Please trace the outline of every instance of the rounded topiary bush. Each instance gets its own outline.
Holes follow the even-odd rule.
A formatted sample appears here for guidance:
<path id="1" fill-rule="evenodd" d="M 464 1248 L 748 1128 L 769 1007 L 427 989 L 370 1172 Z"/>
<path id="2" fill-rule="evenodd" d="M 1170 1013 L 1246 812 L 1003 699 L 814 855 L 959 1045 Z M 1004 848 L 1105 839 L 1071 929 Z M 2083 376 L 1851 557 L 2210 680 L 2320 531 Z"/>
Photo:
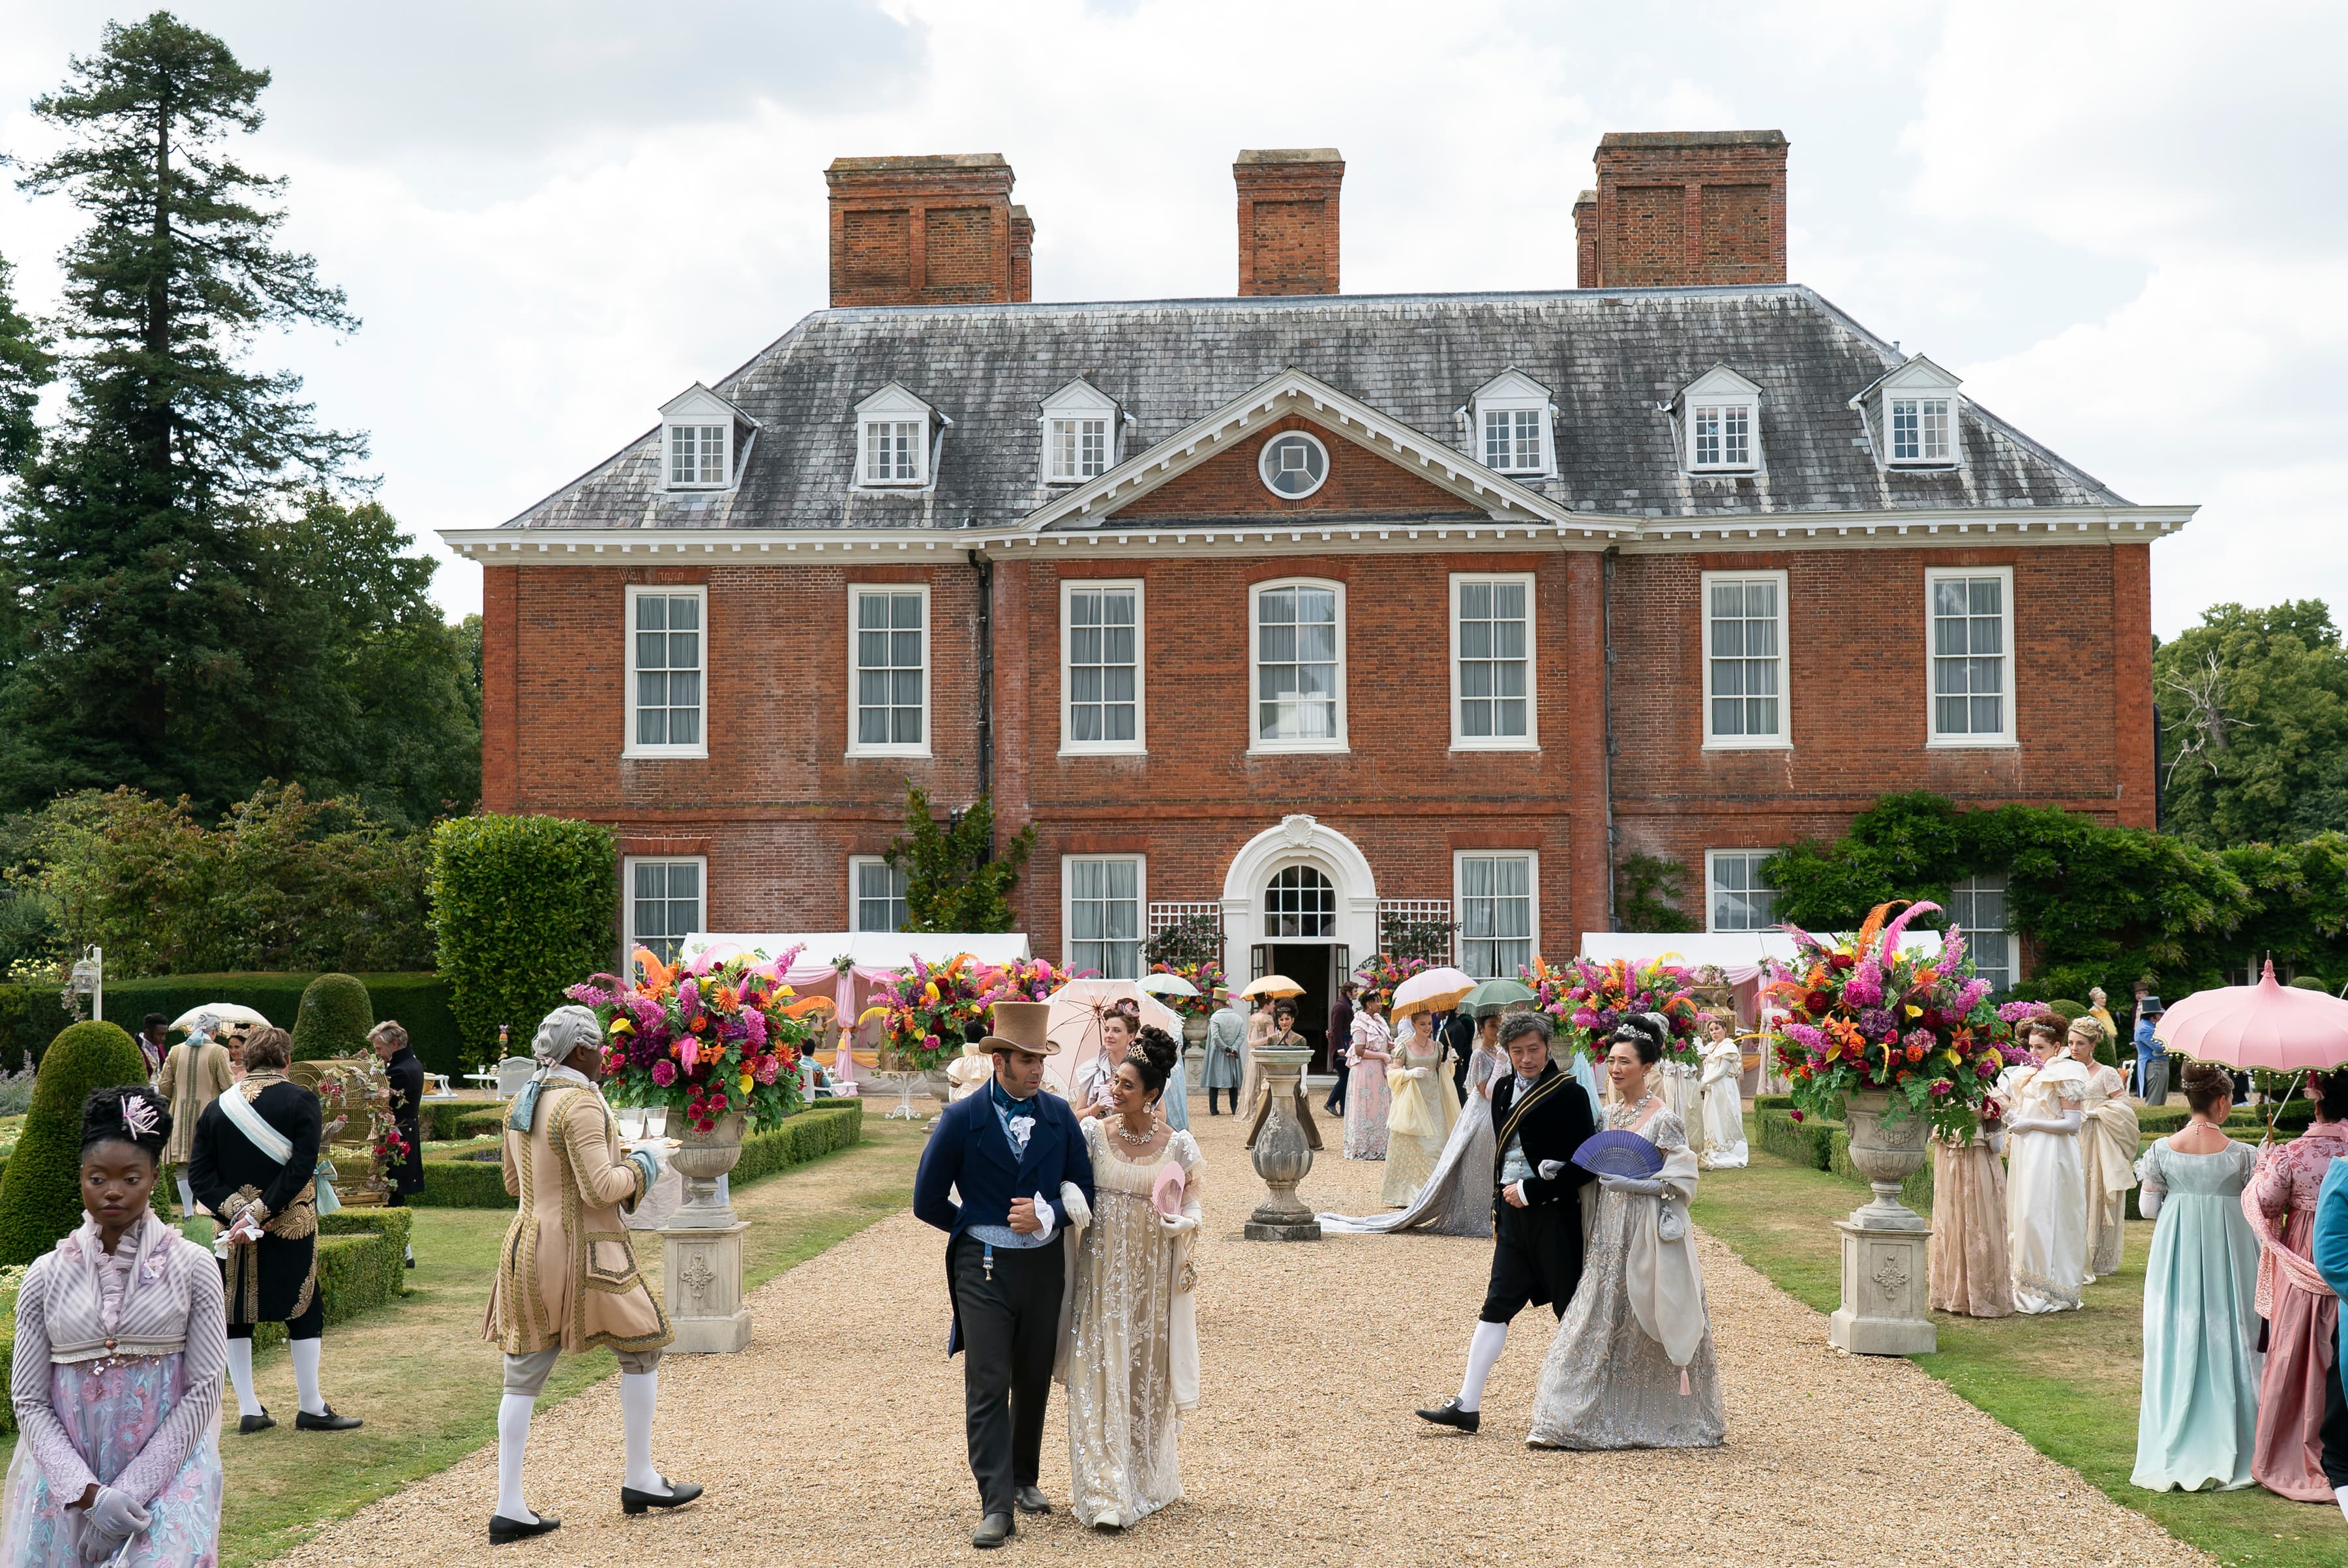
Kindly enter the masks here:
<path id="1" fill-rule="evenodd" d="M 374 1025 L 371 1002 L 364 984 L 354 975 L 328 972 L 316 976 L 303 992 L 292 1039 L 293 1060 L 304 1061 L 355 1057 L 366 1052 L 366 1035 Z"/>
<path id="2" fill-rule="evenodd" d="M 81 1222 L 79 1157 L 83 1104 L 96 1088 L 147 1082 L 146 1060 L 130 1036 L 117 1025 L 103 1021 L 73 1024 L 57 1036 L 41 1057 L 32 1101 L 0 1185 L 0 1265 L 30 1264 Z"/>
<path id="3" fill-rule="evenodd" d="M 2300 975 L 2288 983 L 2293 987 L 2328 992 L 2330 988 L 2322 977 L 2312 975 Z"/>

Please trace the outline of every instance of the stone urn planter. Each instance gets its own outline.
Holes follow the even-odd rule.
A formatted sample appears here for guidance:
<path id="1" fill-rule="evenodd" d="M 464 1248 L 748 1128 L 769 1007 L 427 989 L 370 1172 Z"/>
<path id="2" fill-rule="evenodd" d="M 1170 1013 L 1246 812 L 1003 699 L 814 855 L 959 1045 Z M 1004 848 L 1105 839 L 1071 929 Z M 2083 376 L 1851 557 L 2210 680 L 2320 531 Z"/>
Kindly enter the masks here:
<path id="1" fill-rule="evenodd" d="M 1185 1016 L 1182 1026 L 1184 1069 L 1188 1086 L 1195 1089 L 1201 1084 L 1205 1056 L 1205 1044 L 1209 1030 L 1209 1019 L 1203 1016 Z"/>
<path id="2" fill-rule="evenodd" d="M 739 1162 L 746 1116 L 737 1110 L 719 1118 L 709 1133 L 695 1132 L 680 1113 L 675 1113 L 683 1130 L 679 1134 L 679 1146 L 669 1158 L 684 1180 L 685 1201 L 672 1219 L 670 1228 L 724 1228 L 736 1222 L 730 1205 L 720 1202 L 716 1183 Z"/>
<path id="3" fill-rule="evenodd" d="M 942 1068 L 923 1071 L 920 1077 L 923 1090 L 942 1107 L 950 1101 L 953 1087 L 951 1078 Z"/>
<path id="4" fill-rule="evenodd" d="M 1303 1241 L 1322 1239 L 1322 1231 L 1313 1211 L 1296 1196 L 1296 1188 L 1312 1169 L 1318 1130 L 1311 1136 L 1297 1116 L 1297 1092 L 1300 1076 L 1311 1057 L 1310 1050 L 1260 1048 L 1252 1059 L 1262 1068 L 1271 1108 L 1250 1151 L 1254 1171 L 1270 1190 L 1243 1227 L 1243 1236 L 1248 1240 Z"/>
<path id="5" fill-rule="evenodd" d="M 1900 1185 L 1921 1165 L 1929 1151 L 1931 1123 L 1912 1112 L 1887 1124 L 1890 1092 L 1877 1090 L 1849 1095 L 1845 1109 L 1851 1163 L 1869 1182 L 1875 1196 L 1837 1224 L 1843 1236 L 1840 1305 L 1829 1317 L 1829 1343 L 1849 1353 L 1903 1356 L 1931 1353 L 1937 1347 L 1937 1334 L 1929 1315 L 1929 1223 L 1900 1201 Z"/>

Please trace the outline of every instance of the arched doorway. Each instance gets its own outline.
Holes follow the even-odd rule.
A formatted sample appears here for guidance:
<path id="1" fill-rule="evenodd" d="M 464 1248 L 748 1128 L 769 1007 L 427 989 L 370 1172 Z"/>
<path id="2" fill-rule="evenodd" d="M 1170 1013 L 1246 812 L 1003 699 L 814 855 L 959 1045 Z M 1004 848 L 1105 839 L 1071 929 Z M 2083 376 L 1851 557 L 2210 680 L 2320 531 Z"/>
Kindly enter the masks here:
<path id="1" fill-rule="evenodd" d="M 1225 967 L 1236 986 L 1271 971 L 1286 975 L 1305 988 L 1298 1002 L 1298 1027 L 1315 1046 L 1314 1070 L 1327 1070 L 1330 1060 L 1325 1033 L 1329 1008 L 1340 980 L 1375 949 L 1377 897 L 1374 875 L 1359 848 L 1346 836 L 1300 813 L 1259 834 L 1239 851 L 1227 871 L 1222 900 L 1226 937 Z"/>

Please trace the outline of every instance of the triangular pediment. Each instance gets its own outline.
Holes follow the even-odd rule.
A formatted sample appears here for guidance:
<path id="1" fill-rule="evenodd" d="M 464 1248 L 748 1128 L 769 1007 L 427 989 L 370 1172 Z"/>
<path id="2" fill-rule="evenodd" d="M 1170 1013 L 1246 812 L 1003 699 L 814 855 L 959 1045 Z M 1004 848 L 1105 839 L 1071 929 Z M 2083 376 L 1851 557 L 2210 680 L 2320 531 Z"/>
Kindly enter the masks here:
<path id="1" fill-rule="evenodd" d="M 858 403 L 853 410 L 860 419 L 891 418 L 917 418 L 929 417 L 935 412 L 934 407 L 892 380 Z"/>
<path id="2" fill-rule="evenodd" d="M 1678 400 L 1682 405 L 1707 398 L 1758 397 L 1762 390 L 1759 385 L 1726 365 L 1715 366 L 1683 388 Z"/>
<path id="3" fill-rule="evenodd" d="M 697 382 L 661 407 L 660 413 L 664 420 L 680 421 L 723 418 L 736 419 L 755 429 L 758 424 L 731 402 L 716 394 L 705 384 Z"/>
<path id="4" fill-rule="evenodd" d="M 1231 481 L 1241 479 L 1229 456 L 1258 453 L 1273 427 L 1309 428 L 1331 447 L 1331 484 L 1337 484 L 1340 469 L 1354 468 L 1354 452 L 1374 454 L 1388 475 L 1388 494 L 1405 493 L 1398 479 L 1414 480 L 1432 490 L 1416 509 L 1477 513 L 1498 520 L 1559 522 L 1581 521 L 1566 506 L 1490 469 L 1457 449 L 1300 370 L 1290 368 L 1028 515 L 1027 525 L 1038 531 L 1090 527 L 1211 462 Z M 1239 481 L 1230 483 L 1226 509 L 1291 512 L 1296 506 L 1259 485 L 1260 501 Z"/>
<path id="5" fill-rule="evenodd" d="M 1869 385 L 1852 398 L 1854 404 L 1878 392 L 1908 395 L 1953 394 L 1962 387 L 1962 378 L 1919 353 L 1911 356 Z"/>

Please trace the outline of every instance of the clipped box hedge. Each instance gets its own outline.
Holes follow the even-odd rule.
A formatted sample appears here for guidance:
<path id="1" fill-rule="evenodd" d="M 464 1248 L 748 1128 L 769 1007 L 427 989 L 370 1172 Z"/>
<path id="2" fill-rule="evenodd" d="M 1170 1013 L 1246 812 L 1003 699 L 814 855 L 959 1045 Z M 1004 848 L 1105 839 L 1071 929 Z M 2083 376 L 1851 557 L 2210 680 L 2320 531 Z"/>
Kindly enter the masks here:
<path id="1" fill-rule="evenodd" d="M 1900 1201 L 1921 1214 L 1930 1214 L 1933 1197 L 1935 1162 L 1929 1146 L 1925 1161 L 1900 1184 Z M 1867 1181 L 1851 1162 L 1849 1155 L 1849 1141 L 1847 1130 L 1838 1128 L 1830 1134 L 1828 1171 L 1862 1184 Z"/>
<path id="2" fill-rule="evenodd" d="M 1831 1169 L 1833 1136 L 1843 1131 L 1843 1123 L 1810 1119 L 1797 1122 L 1790 1107 L 1756 1112 L 1756 1140 L 1763 1148 L 1797 1164 L 1822 1171 Z"/>
<path id="3" fill-rule="evenodd" d="M 76 1020 L 63 1004 L 56 985 L 0 985 L 0 1067 L 14 1072 L 29 1061 L 36 1061 L 50 1041 Z"/>
<path id="4" fill-rule="evenodd" d="M 104 1002 L 110 1016 L 135 1029 L 139 1018 L 150 1011 L 172 1018 L 205 1003 L 228 1002 L 252 1007 L 280 1027 L 292 1031 L 298 1021 L 301 996 L 319 972 L 253 973 L 169 975 L 107 984 Z M 374 1018 L 398 1020 L 427 1071 L 447 1075 L 458 1083 L 467 1068 L 445 980 L 430 972 L 357 975 L 366 989 Z"/>

